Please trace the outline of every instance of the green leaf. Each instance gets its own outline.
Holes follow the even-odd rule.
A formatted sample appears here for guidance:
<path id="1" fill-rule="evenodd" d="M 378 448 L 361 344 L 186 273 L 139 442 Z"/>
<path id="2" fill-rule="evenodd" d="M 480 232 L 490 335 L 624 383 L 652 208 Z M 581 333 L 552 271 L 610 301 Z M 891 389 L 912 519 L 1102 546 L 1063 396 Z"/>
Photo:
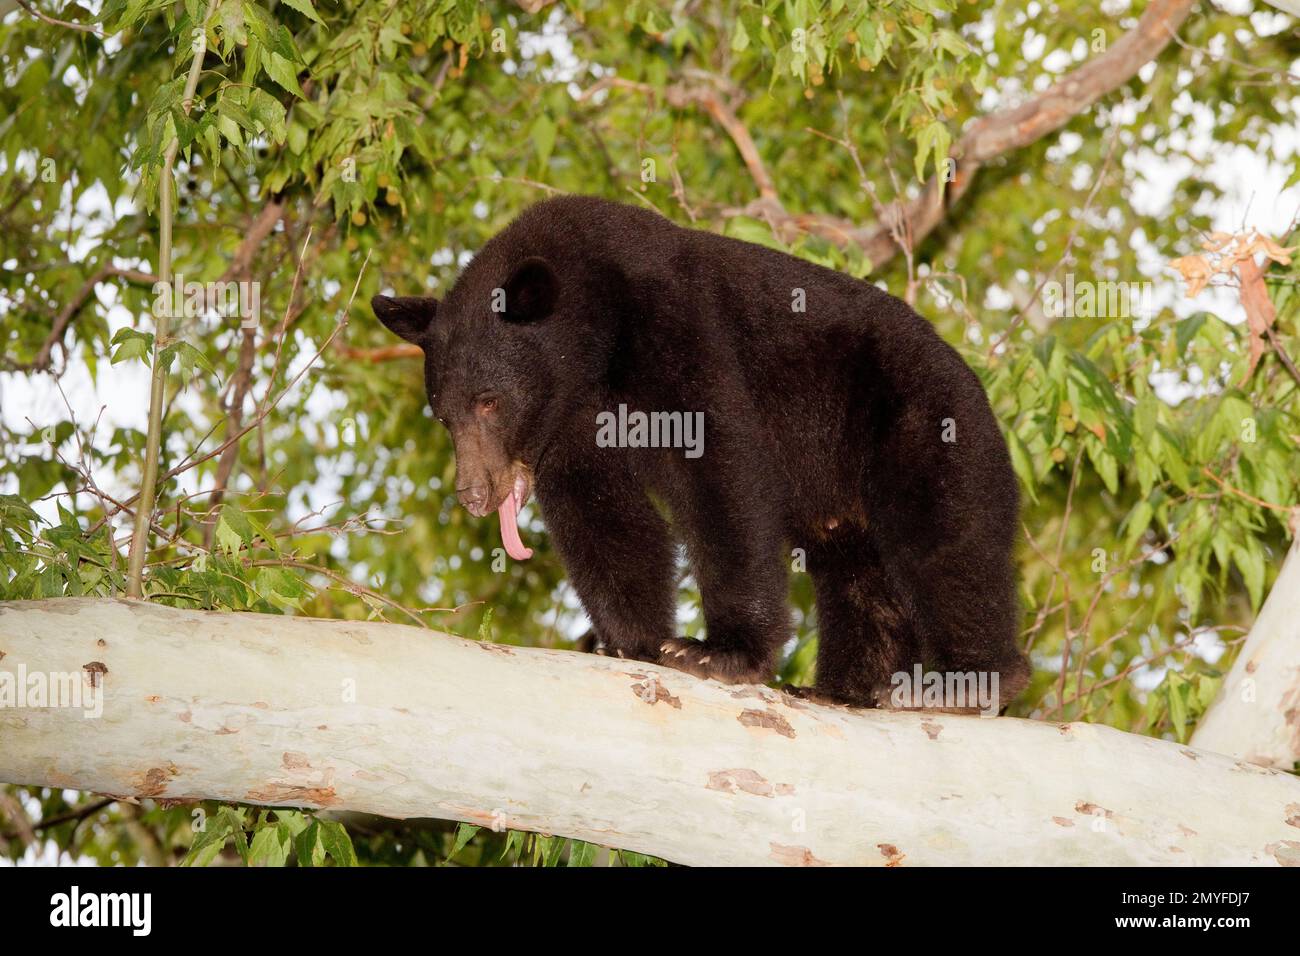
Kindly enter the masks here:
<path id="1" fill-rule="evenodd" d="M 318 820 L 320 844 L 327 856 L 332 859 L 337 866 L 352 867 L 357 866 L 357 860 L 352 842 L 345 828 L 339 822 Z"/>
<path id="2" fill-rule="evenodd" d="M 150 363 L 154 337 L 149 333 L 142 333 L 130 328 L 122 328 L 113 336 L 110 345 L 116 347 L 111 356 L 110 364 L 114 365 L 133 359 L 140 359 L 147 367 Z"/>
<path id="3" fill-rule="evenodd" d="M 450 856 L 455 857 L 479 831 L 481 827 L 465 823 L 461 823 L 458 827 L 454 844 Z"/>
<path id="4" fill-rule="evenodd" d="M 1188 715 L 1187 699 L 1190 688 L 1188 684 L 1181 674 L 1171 671 L 1166 678 L 1166 690 L 1171 722 L 1177 737 L 1179 741 L 1185 741 Z"/>
<path id="5" fill-rule="evenodd" d="M 1013 468 L 1020 480 L 1023 488 L 1029 495 L 1032 501 L 1037 502 L 1036 479 L 1029 451 L 1022 439 L 1012 430 L 1007 436 Z"/>
<path id="6" fill-rule="evenodd" d="M 1143 499 L 1136 504 L 1130 512 L 1125 523 L 1125 550 L 1131 554 L 1135 546 L 1149 526 L 1154 514 L 1154 510 L 1149 500 Z"/>
<path id="7" fill-rule="evenodd" d="M 943 162 L 947 159 L 951 143 L 951 134 L 945 124 L 936 120 L 923 127 L 917 137 L 916 170 L 917 178 L 923 180 L 925 175 L 927 157 L 932 151 L 934 156 L 934 166 L 937 173 L 942 171 Z"/>
<path id="8" fill-rule="evenodd" d="M 286 110 L 280 102 L 262 89 L 254 89 L 249 96 L 248 111 L 250 115 L 261 127 L 275 144 L 283 143 L 286 137 Z"/>
<path id="9" fill-rule="evenodd" d="M 1255 538 L 1247 538 L 1244 543 L 1233 548 L 1232 552 L 1234 562 L 1239 570 L 1246 585 L 1253 609 L 1258 610 L 1264 598 L 1265 564 L 1263 551 Z"/>
<path id="10" fill-rule="evenodd" d="M 282 867 L 286 863 L 293 844 L 293 836 L 288 826 L 281 823 L 275 823 L 263 826 L 254 832 L 249 851 L 249 864 L 272 867 Z"/>
<path id="11" fill-rule="evenodd" d="M 285 4 L 293 9 L 298 11 L 317 23 L 324 23 L 315 10 L 310 0 L 284 0 Z"/>
<path id="12" fill-rule="evenodd" d="M 521 831 L 512 830 L 508 832 L 505 846 L 499 859 L 513 858 L 522 853 L 525 838 L 526 834 Z"/>
<path id="13" fill-rule="evenodd" d="M 295 853 L 299 867 L 317 867 L 323 865 L 325 858 L 325 852 L 320 842 L 320 828 L 317 820 L 313 822 L 295 838 Z"/>
<path id="14" fill-rule="evenodd" d="M 571 841 L 567 865 L 571 867 L 589 867 L 593 865 L 598 849 L 597 845 L 577 840 Z"/>
<path id="15" fill-rule="evenodd" d="M 737 18 L 731 40 L 730 47 L 733 52 L 740 53 L 747 49 L 750 43 L 750 39 L 743 22 L 740 18 Z"/>
<path id="16" fill-rule="evenodd" d="M 222 506 L 216 530 L 216 539 L 221 548 L 231 554 L 237 553 L 245 545 L 254 541 L 254 532 L 252 526 L 243 511 L 230 502 L 225 502 Z"/>
<path id="17" fill-rule="evenodd" d="M 280 54 L 269 50 L 264 50 L 262 56 L 262 67 L 266 72 L 279 86 L 298 97 L 304 97 L 303 92 L 297 80 L 297 70 L 293 63 Z M 278 140 L 283 140 L 283 132 Z"/>

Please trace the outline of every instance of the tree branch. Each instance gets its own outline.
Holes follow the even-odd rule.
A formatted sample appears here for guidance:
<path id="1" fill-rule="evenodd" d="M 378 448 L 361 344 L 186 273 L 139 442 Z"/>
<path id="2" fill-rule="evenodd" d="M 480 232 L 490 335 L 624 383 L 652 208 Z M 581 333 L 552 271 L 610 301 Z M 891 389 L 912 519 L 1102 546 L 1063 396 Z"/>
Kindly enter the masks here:
<path id="1" fill-rule="evenodd" d="M 103 265 L 93 274 L 64 305 L 56 317 L 51 330 L 34 360 L 20 368 L 31 371 L 42 371 L 50 369 L 54 347 L 62 344 L 67 329 L 76 315 L 91 297 L 98 284 L 112 277 L 121 277 L 131 282 L 151 285 L 158 281 L 157 276 L 139 270 L 119 268 L 111 265 Z"/>
<path id="2" fill-rule="evenodd" d="M 83 691 L 93 675 L 103 693 L 101 720 L 68 705 L 6 710 L 0 781 L 173 801 L 202 799 L 348 810 L 398 818 L 430 816 L 561 835 L 692 864 L 877 865 L 1300 864 L 1300 779 L 1226 757 L 1097 725 L 831 708 L 760 686 L 728 686 L 653 665 L 594 655 L 482 643 L 399 625 L 265 615 L 182 611 L 134 601 L 60 598 L 0 604 L 0 644 L 6 668 L 47 675 L 72 674 Z"/>
<path id="3" fill-rule="evenodd" d="M 949 209 L 967 192 L 977 171 L 993 159 L 1029 145 L 1055 131 L 1103 97 L 1131 80 L 1142 66 L 1156 57 L 1171 42 L 1197 0 L 1151 0 L 1134 29 L 1121 37 L 1103 53 L 1068 74 L 1046 90 L 1013 107 L 1002 109 L 974 121 L 960 138 L 951 153 L 958 163 L 954 180 L 946 184 L 936 176 L 930 179 L 916 198 L 889 203 L 881 220 L 867 226 L 835 215 L 791 212 L 782 204 L 750 134 L 731 108 L 718 97 L 715 86 L 719 81 L 673 85 L 664 92 L 671 106 L 698 103 L 732 138 L 758 188 L 759 197 L 735 212 L 766 219 L 780 238 L 789 242 L 802 233 L 816 235 L 839 247 L 857 245 L 876 267 L 900 252 L 900 235 L 915 247 L 946 218 Z M 653 92 L 650 86 L 618 78 L 604 78 L 583 94 L 583 99 L 602 88 L 615 87 Z"/>
<path id="4" fill-rule="evenodd" d="M 108 36 L 94 26 L 53 18 L 43 13 L 25 0 L 15 0 L 16 3 L 33 16 L 46 23 L 92 34 L 103 38 Z"/>
<path id="5" fill-rule="evenodd" d="M 1193 745 L 1228 754 L 1258 765 L 1290 770 L 1300 763 L 1300 536 L 1285 559 L 1277 578 L 1216 699 L 1203 716 L 1191 740 Z"/>
<path id="6" fill-rule="evenodd" d="M 254 219 L 244 239 L 236 251 L 229 266 L 220 281 L 251 279 L 253 257 L 281 219 L 285 205 L 284 200 L 276 198 L 268 202 Z M 240 349 L 230 396 L 226 406 L 226 434 L 237 434 L 243 423 L 245 401 L 251 387 L 253 366 L 256 356 L 257 326 L 251 325 L 241 329 Z M 239 442 L 228 446 L 219 458 L 213 493 L 209 500 L 210 511 L 219 508 L 238 459 L 240 448 Z M 204 527 L 204 548 L 210 550 L 217 523 L 213 520 Z"/>
<path id="7" fill-rule="evenodd" d="M 336 346 L 336 351 L 339 356 L 349 360 L 376 363 L 408 358 L 423 358 L 424 352 L 419 346 L 411 344 L 400 344 L 388 346 L 371 348 L 358 348 L 341 345 Z"/>

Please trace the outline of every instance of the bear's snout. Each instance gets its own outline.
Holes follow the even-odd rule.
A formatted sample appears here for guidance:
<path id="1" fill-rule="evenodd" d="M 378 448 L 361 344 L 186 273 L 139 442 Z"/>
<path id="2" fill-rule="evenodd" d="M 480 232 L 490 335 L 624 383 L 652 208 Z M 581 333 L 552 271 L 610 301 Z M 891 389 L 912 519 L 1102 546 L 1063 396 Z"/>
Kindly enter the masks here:
<path id="1" fill-rule="evenodd" d="M 493 509 L 491 505 L 491 492 L 489 484 L 485 481 L 479 481 L 457 488 L 457 497 L 461 504 L 475 517 L 482 517 L 488 514 Z"/>

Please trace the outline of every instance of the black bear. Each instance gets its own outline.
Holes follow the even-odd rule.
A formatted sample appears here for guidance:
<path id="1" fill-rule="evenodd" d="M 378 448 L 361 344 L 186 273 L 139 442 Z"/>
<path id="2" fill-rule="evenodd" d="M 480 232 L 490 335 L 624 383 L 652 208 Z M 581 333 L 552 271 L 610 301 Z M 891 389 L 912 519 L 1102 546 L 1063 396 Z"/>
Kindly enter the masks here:
<path id="1" fill-rule="evenodd" d="M 1002 703 L 1025 687 L 1030 669 L 1017 647 L 1018 614 L 1012 555 L 1018 519 L 1018 490 L 1007 448 L 980 382 L 957 353 L 909 305 L 868 283 L 761 246 L 679 226 L 650 211 L 591 197 L 568 196 L 536 204 L 482 247 L 444 299 L 376 296 L 373 311 L 391 331 L 424 349 L 428 401 L 454 441 L 459 501 L 476 517 L 498 510 L 504 547 L 515 559 L 529 557 L 516 528 L 516 514 L 535 490 L 546 526 L 605 651 L 737 684 L 771 680 L 778 650 L 791 638 L 787 565 L 812 574 L 819 636 L 815 697 L 862 706 L 888 704 L 896 675 L 914 672 L 995 674 Z M 682 540 L 702 598 L 706 640 L 676 636 L 676 541 Z"/>

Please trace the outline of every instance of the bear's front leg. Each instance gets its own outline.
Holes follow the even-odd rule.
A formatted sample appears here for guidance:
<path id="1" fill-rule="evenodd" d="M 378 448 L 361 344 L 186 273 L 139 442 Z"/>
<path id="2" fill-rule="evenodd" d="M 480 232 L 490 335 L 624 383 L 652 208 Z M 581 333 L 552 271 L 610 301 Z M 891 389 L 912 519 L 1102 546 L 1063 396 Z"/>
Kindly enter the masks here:
<path id="1" fill-rule="evenodd" d="M 770 469 L 750 460 L 759 443 L 748 444 L 749 454 L 732 454 L 713 431 L 715 460 L 706 465 L 704 459 L 683 466 L 684 478 L 672 500 L 672 509 L 686 538 L 692 569 L 700 589 L 706 631 L 704 641 L 674 637 L 661 643 L 659 663 L 727 683 L 761 683 L 772 679 L 777 652 L 790 635 L 786 569 L 783 561 L 782 496 L 773 483 Z M 727 466 L 716 467 L 719 459 Z"/>
<path id="2" fill-rule="evenodd" d="M 600 468 L 585 466 L 556 469 L 537 485 L 538 500 L 548 529 L 605 655 L 650 662 L 659 660 L 661 644 L 675 634 L 675 548 L 666 522 L 630 475 L 603 462 Z"/>

